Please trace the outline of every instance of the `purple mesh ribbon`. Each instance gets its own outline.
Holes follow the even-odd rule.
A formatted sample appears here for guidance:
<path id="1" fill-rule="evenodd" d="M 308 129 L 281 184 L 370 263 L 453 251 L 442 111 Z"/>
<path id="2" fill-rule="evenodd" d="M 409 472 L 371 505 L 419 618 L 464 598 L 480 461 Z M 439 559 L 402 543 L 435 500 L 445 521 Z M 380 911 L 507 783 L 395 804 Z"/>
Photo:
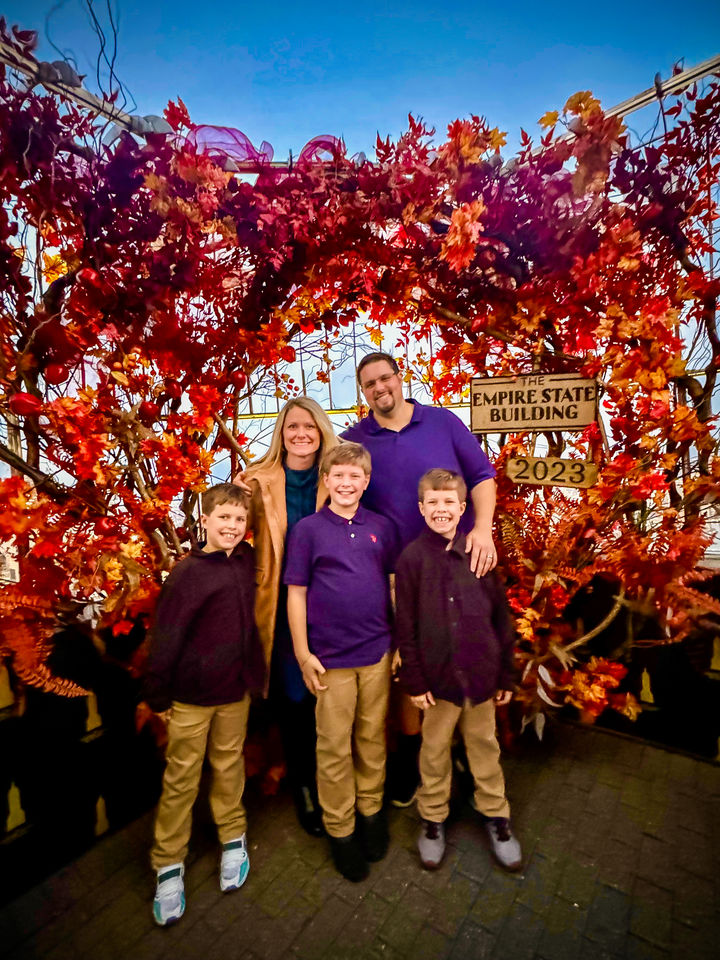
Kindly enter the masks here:
<path id="1" fill-rule="evenodd" d="M 299 155 L 298 159 L 298 163 L 311 163 L 337 159 L 345 154 L 345 148 L 342 140 L 331 135 L 320 135 L 312 139 L 304 146 Z"/>
<path id="2" fill-rule="evenodd" d="M 255 148 L 247 136 L 240 131 L 234 128 L 209 125 L 199 125 L 189 132 L 186 139 L 188 143 L 194 147 L 197 152 L 204 152 L 214 159 L 219 160 L 229 159 L 237 163 L 249 162 L 263 163 L 272 161 L 274 153 L 272 146 L 264 140 L 259 148 Z"/>

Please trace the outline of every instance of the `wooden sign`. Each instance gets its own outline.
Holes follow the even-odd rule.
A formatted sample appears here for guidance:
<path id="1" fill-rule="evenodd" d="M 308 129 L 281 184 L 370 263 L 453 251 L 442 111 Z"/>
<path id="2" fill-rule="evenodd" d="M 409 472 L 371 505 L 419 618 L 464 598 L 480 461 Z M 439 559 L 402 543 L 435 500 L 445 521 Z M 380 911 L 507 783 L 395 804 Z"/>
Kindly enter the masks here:
<path id="1" fill-rule="evenodd" d="M 596 420 L 598 385 L 595 380 L 583 378 L 576 374 L 533 374 L 516 377 L 488 378 L 473 378 L 471 382 L 471 430 L 476 433 L 509 433 L 549 431 L 580 431 Z"/>
<path id="2" fill-rule="evenodd" d="M 572 459 L 523 457 L 519 457 L 507 460 L 506 475 L 515 482 L 538 485 L 547 485 L 585 488 L 593 486 L 597 482 L 598 469 L 596 464 L 592 462 Z"/>

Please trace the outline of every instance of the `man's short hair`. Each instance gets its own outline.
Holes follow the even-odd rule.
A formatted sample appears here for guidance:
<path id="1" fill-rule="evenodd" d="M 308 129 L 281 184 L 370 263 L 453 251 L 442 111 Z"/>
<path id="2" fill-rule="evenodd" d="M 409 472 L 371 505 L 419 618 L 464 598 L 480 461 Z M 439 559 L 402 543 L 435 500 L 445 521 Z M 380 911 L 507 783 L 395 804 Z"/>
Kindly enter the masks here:
<path id="1" fill-rule="evenodd" d="M 209 516 L 217 506 L 227 503 L 242 506 L 248 509 L 250 504 L 250 498 L 241 488 L 234 484 L 230 483 L 223 483 L 212 486 L 202 493 L 201 502 L 203 515 Z"/>
<path id="2" fill-rule="evenodd" d="M 381 361 L 385 361 L 389 363 L 394 373 L 399 373 L 399 367 L 397 361 L 390 355 L 384 352 L 372 352 L 363 357 L 358 364 L 356 374 L 358 383 L 362 388 L 361 373 L 365 366 L 369 364 Z"/>
<path id="3" fill-rule="evenodd" d="M 369 476 L 371 472 L 371 456 L 365 447 L 360 444 L 352 442 L 342 442 L 327 452 L 323 458 L 320 468 L 321 476 L 327 475 L 332 467 L 337 465 L 354 464 L 360 465 L 365 474 Z"/>
<path id="4" fill-rule="evenodd" d="M 429 490 L 437 491 L 448 490 L 456 490 L 460 502 L 465 502 L 467 498 L 467 486 L 462 476 L 456 472 L 441 468 L 435 468 L 426 472 L 420 479 L 418 487 L 418 498 L 420 502 L 424 501 L 425 493 Z"/>

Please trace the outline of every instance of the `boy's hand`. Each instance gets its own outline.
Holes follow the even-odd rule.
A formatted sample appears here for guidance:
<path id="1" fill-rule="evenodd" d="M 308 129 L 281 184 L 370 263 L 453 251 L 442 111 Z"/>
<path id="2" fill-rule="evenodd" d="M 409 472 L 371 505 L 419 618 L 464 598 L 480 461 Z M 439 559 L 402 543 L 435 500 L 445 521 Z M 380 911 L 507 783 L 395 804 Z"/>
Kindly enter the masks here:
<path id="1" fill-rule="evenodd" d="M 316 695 L 321 691 L 326 690 L 328 686 L 320 684 L 320 677 L 327 671 L 315 655 L 310 654 L 302 664 L 301 669 L 304 681 L 306 686 L 310 692 Z"/>
<path id="2" fill-rule="evenodd" d="M 466 535 L 466 553 L 470 553 L 470 569 L 479 578 L 491 571 L 497 564 L 497 555 L 492 537 L 474 528 Z"/>
<path id="3" fill-rule="evenodd" d="M 399 649 L 396 649 L 393 654 L 391 664 L 391 675 L 395 678 L 397 673 L 401 666 L 402 662 Z"/>
<path id="4" fill-rule="evenodd" d="M 495 706 L 504 706 L 508 704 L 511 700 L 513 695 L 513 691 L 507 690 L 498 690 L 494 696 L 494 700 Z"/>
<path id="5" fill-rule="evenodd" d="M 145 701 L 142 701 L 136 705 L 135 720 L 136 732 L 140 732 L 145 725 L 152 722 L 158 718 L 165 726 L 169 722 L 172 712 L 172 708 L 169 708 L 165 711 L 159 712 L 153 711 Z"/>
<path id="6" fill-rule="evenodd" d="M 411 700 L 414 706 L 421 710 L 425 710 L 435 705 L 435 701 L 431 692 L 427 691 L 426 693 L 416 696 L 411 696 Z"/>

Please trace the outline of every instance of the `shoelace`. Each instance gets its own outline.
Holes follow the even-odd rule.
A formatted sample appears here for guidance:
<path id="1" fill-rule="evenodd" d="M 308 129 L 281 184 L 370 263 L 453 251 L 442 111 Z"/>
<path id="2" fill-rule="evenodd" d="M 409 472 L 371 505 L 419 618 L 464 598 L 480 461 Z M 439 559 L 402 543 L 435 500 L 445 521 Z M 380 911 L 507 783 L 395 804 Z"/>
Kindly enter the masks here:
<path id="1" fill-rule="evenodd" d="M 183 881 L 180 871 L 172 871 L 168 877 L 161 875 L 158 880 L 158 896 L 163 899 L 178 898 L 183 887 Z"/>
<path id="2" fill-rule="evenodd" d="M 223 850 L 222 865 L 223 876 L 231 876 L 236 873 L 241 864 L 247 859 L 247 852 L 244 845 Z"/>
<path id="3" fill-rule="evenodd" d="M 497 840 L 501 842 L 505 842 L 511 839 L 509 828 L 509 822 L 503 818 L 493 818 L 489 821 L 495 833 Z"/>

